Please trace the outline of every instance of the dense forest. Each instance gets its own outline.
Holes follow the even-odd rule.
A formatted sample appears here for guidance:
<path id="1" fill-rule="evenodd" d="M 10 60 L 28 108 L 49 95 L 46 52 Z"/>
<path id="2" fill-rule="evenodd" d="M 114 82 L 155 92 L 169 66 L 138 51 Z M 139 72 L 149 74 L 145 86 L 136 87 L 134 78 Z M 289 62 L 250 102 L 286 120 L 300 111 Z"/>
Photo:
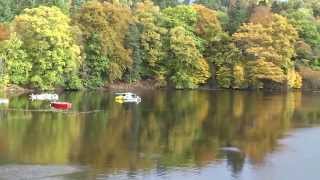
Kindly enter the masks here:
<path id="1" fill-rule="evenodd" d="M 301 88 L 306 78 L 320 79 L 320 23 L 320 0 L 198 0 L 194 1 L 164 0 L 145 1 L 129 0 L 98 1 L 94 0 L 1 0 L 0 5 L 0 86 L 15 85 L 23 87 L 50 90 L 57 88 L 73 90 L 85 88 L 99 88 L 118 82 L 133 83 L 150 80 L 155 87 L 196 88 L 200 86 L 209 85 L 225 88 L 242 89 L 252 88 L 256 89 L 263 88 L 267 84 L 279 84 L 288 88 Z"/>

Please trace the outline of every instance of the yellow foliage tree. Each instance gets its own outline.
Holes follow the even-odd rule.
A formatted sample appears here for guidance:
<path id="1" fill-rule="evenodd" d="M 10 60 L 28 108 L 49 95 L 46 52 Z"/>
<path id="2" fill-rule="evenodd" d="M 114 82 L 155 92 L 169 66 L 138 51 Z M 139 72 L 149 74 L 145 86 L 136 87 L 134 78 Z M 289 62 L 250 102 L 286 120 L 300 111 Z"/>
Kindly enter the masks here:
<path id="1" fill-rule="evenodd" d="M 174 84 L 176 88 L 195 88 L 199 85 L 205 83 L 208 79 L 210 77 L 209 66 L 206 60 L 202 57 L 201 53 L 197 50 L 196 45 L 192 37 L 188 35 L 187 31 L 181 26 L 173 28 L 170 32 L 170 38 L 169 42 L 170 46 L 170 56 L 168 60 L 169 68 L 171 70 L 170 74 L 173 76 L 169 77 Z"/>
<path id="2" fill-rule="evenodd" d="M 241 64 L 236 64 L 233 68 L 233 88 L 236 89 L 242 88 L 245 84 L 246 83 L 245 76 L 245 70 L 243 65 Z"/>
<path id="3" fill-rule="evenodd" d="M 209 41 L 209 42 L 213 41 L 217 41 L 220 34 L 221 32 L 222 34 L 222 28 L 218 19 L 218 15 L 216 11 L 210 9 L 205 7 L 205 6 L 196 4 L 192 6 L 193 8 L 197 13 L 198 19 L 197 17 L 196 28 L 196 34 L 205 39 L 205 41 Z"/>
<path id="4" fill-rule="evenodd" d="M 6 58 L 9 59 L 14 59 L 13 63 L 18 62 L 25 65 L 23 69 L 27 70 L 30 65 L 24 64 L 27 62 L 32 64 L 30 72 L 17 73 L 22 78 L 26 78 L 20 75 L 26 74 L 30 74 L 30 78 L 26 79 L 24 84 L 28 82 L 28 85 L 32 87 L 44 90 L 51 90 L 58 86 L 65 87 L 69 89 L 77 89 L 81 88 L 81 82 L 78 76 L 78 69 L 81 64 L 80 47 L 74 38 L 73 26 L 71 24 L 71 19 L 66 15 L 57 7 L 38 6 L 38 8 L 26 9 L 20 15 L 16 16 L 12 23 L 12 27 L 16 33 L 19 40 L 15 42 L 21 41 L 21 48 L 16 49 L 18 52 L 14 52 L 16 57 L 21 49 L 26 53 L 26 57 L 18 61 L 18 57 Z M 15 72 L 19 72 L 19 68 L 16 68 Z M 20 80 L 15 82 L 21 82 Z"/>
<path id="5" fill-rule="evenodd" d="M 288 81 L 288 85 L 291 89 L 292 88 L 298 89 L 302 87 L 302 78 L 298 72 L 297 72 L 293 69 L 291 70 L 289 70 L 287 76 Z"/>
<path id="6" fill-rule="evenodd" d="M 271 18 L 273 20 L 269 23 L 265 23 L 261 24 L 257 23 L 248 23 L 243 25 L 238 32 L 233 35 L 233 39 L 237 45 L 244 53 L 245 58 L 248 60 L 247 64 L 248 76 L 251 82 L 255 82 L 262 79 L 266 79 L 274 81 L 283 83 L 287 80 L 286 76 L 288 73 L 288 71 L 294 69 L 294 61 L 291 60 L 295 55 L 295 50 L 294 45 L 298 37 L 297 32 L 293 26 L 289 24 L 286 18 L 279 15 L 273 14 Z"/>
<path id="7" fill-rule="evenodd" d="M 263 59 L 259 59 L 259 60 L 247 62 L 247 76 L 252 84 L 258 86 L 259 88 L 259 80 L 271 80 L 279 83 L 283 83 L 285 79 L 285 75 L 282 69 L 278 66 L 271 62 L 269 62 Z"/>

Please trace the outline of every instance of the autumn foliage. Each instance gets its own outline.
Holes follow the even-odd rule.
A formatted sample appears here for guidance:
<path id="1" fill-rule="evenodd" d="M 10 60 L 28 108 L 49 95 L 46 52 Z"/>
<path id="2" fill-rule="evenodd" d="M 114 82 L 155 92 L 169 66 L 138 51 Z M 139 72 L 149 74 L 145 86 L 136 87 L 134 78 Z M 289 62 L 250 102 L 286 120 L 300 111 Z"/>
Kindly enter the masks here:
<path id="1" fill-rule="evenodd" d="M 1 41 L 5 40 L 9 38 L 9 33 L 7 29 L 2 25 L 0 25 L 0 41 Z"/>
<path id="2" fill-rule="evenodd" d="M 320 40 L 319 5 L 316 1 L 308 0 L 304 4 L 285 2 L 252 0 L 210 1 L 199 0 L 191 5 L 182 4 L 178 1 L 163 2 L 146 0 L 137 2 L 133 1 L 50 1 L 45 0 L 15 4 L 11 2 L 0 4 L 0 9 L 7 9 L 0 13 L 3 24 L 0 28 L 0 54 L 2 66 L 1 71 L 3 82 L 43 89 L 52 89 L 59 87 L 71 89 L 103 87 L 120 81 L 129 83 L 146 80 L 151 80 L 159 86 L 169 86 L 181 89 L 186 88 L 195 88 L 207 84 L 209 80 L 220 87 L 237 89 L 254 88 L 262 88 L 267 81 L 274 82 L 290 88 L 299 88 L 303 85 L 302 78 L 296 68 L 301 64 L 316 69 L 320 67 Z"/>
<path id="3" fill-rule="evenodd" d="M 235 41 L 239 48 L 243 50 L 245 58 L 248 64 L 249 76 L 248 76 L 251 82 L 255 83 L 251 85 L 258 86 L 257 82 L 260 79 L 267 79 L 278 82 L 283 82 L 287 81 L 288 71 L 294 71 L 294 63 L 292 60 L 295 54 L 295 49 L 294 45 L 298 37 L 298 34 L 294 27 L 288 23 L 287 19 L 279 15 L 273 15 L 270 17 L 263 17 L 272 21 L 264 24 L 252 23 L 244 24 L 237 33 L 234 34 L 233 37 Z"/>

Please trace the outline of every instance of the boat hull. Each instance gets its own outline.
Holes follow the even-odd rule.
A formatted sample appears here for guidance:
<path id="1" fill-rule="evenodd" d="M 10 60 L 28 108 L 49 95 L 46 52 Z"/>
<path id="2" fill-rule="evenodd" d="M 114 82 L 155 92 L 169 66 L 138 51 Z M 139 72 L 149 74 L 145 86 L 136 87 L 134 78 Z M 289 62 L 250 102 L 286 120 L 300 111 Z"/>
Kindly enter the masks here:
<path id="1" fill-rule="evenodd" d="M 63 110 L 67 110 L 72 108 L 72 104 L 67 102 L 51 102 L 50 105 L 52 108 Z"/>
<path id="2" fill-rule="evenodd" d="M 121 103 L 140 103 L 141 102 L 141 98 L 140 97 L 132 98 L 118 97 L 116 97 L 115 100 L 116 102 Z"/>

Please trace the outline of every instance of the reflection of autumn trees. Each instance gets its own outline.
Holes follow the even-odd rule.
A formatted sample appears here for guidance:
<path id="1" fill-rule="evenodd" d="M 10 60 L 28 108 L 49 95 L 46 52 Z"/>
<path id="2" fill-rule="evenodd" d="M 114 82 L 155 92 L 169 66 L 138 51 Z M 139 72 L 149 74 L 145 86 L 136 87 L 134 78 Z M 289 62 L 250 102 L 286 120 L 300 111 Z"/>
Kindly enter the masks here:
<path id="1" fill-rule="evenodd" d="M 209 99 L 210 105 L 207 118 L 202 125 L 202 135 L 196 140 L 195 155 L 197 157 L 197 164 L 204 164 L 217 158 L 227 158 L 232 169 L 236 172 L 240 171 L 244 162 L 245 155 L 253 163 L 262 163 L 266 155 L 274 150 L 277 144 L 277 140 L 291 127 L 291 120 L 295 109 L 299 107 L 301 92 L 294 92 L 286 94 L 277 94 L 273 95 L 261 93 L 239 92 L 228 92 L 227 91 L 214 93 Z M 244 153 L 227 152 L 223 153 L 218 148 L 232 146 L 239 147 Z"/>
<path id="2" fill-rule="evenodd" d="M 167 164 L 174 165 L 178 163 L 186 163 L 193 162 L 194 156 L 193 144 L 196 139 L 201 135 L 201 127 L 204 120 L 206 119 L 209 107 L 208 94 L 204 92 L 184 92 L 180 91 L 168 96 L 162 97 L 168 99 L 166 103 L 167 110 L 158 114 L 160 115 L 158 120 L 160 125 L 161 138 L 159 142 L 162 146 L 163 144 L 162 152 L 165 158 L 161 163 Z M 160 98 L 162 96 L 157 96 Z"/>
<path id="3" fill-rule="evenodd" d="M 143 93 L 143 101 L 140 105 L 130 104 L 115 104 L 113 95 L 106 93 L 93 93 L 87 92 L 66 94 L 61 96 L 62 100 L 68 100 L 74 103 L 74 110 L 82 111 L 96 109 L 103 109 L 104 111 L 92 114 L 72 114 L 50 113 L 12 112 L 4 114 L 5 119 L 0 121 L 0 159 L 30 163 L 79 163 L 105 171 L 127 170 L 132 171 L 159 167 L 195 165 L 202 166 L 225 158 L 235 173 L 241 170 L 246 157 L 253 163 L 262 163 L 265 156 L 276 148 L 278 139 L 291 127 L 293 115 L 297 116 L 297 108 L 301 109 L 301 92 L 291 92 L 287 94 L 270 94 L 246 92 L 219 91 L 215 92 L 199 91 L 157 91 Z M 27 108 L 45 107 L 45 104 L 29 103 L 27 99 L 20 97 L 13 100 L 11 107 Z M 222 152 L 220 147 L 231 146 L 239 147 L 244 153 Z"/>
<path id="4" fill-rule="evenodd" d="M 206 98 L 206 93 L 198 94 L 200 93 L 190 93 L 190 96 L 186 96 L 182 93 L 176 93 L 173 98 L 167 98 L 166 94 L 161 93 L 151 97 L 150 102 L 154 102 L 156 106 L 152 105 L 147 102 L 149 100 L 146 96 L 146 104 L 137 105 L 121 105 L 109 104 L 107 111 L 108 112 L 107 123 L 103 125 L 99 124 L 100 130 L 93 132 L 92 129 L 103 119 L 96 119 L 92 121 L 85 121 L 84 126 L 80 151 L 77 157 L 85 163 L 91 164 L 98 169 L 106 167 L 111 170 L 115 170 L 119 169 L 126 170 L 134 170 L 154 167 L 156 162 L 174 165 L 179 163 L 188 161 L 192 151 L 193 141 L 199 133 L 202 122 L 207 117 L 208 105 Z M 181 98 L 181 106 L 175 105 Z M 202 108 L 194 108 L 194 106 L 202 106 Z M 92 142 L 89 146 L 87 142 Z"/>
<path id="5" fill-rule="evenodd" d="M 82 153 L 79 158 L 87 157 L 89 162 L 100 168 L 107 166 L 112 169 L 127 169 L 131 170 L 154 167 L 159 165 L 172 166 L 194 164 L 201 166 L 220 158 L 226 158 L 235 171 L 241 170 L 245 155 L 254 163 L 262 162 L 264 157 L 275 148 L 277 141 L 291 125 L 290 121 L 294 112 L 295 108 L 299 106 L 300 94 L 293 92 L 288 94 L 270 95 L 259 93 L 235 92 L 218 92 L 210 94 L 206 92 L 177 92 L 156 93 L 149 95 L 144 99 L 144 103 L 138 106 L 120 106 L 108 105 L 108 121 L 97 137 L 93 136 L 90 140 L 95 142 L 93 147 L 84 147 L 79 149 Z M 244 154 L 223 153 L 218 149 L 225 146 L 235 146 L 243 150 Z M 86 130 L 90 131 L 92 122 L 86 122 Z M 83 146 L 88 142 L 87 135 L 83 135 Z M 99 158 L 94 157 L 89 155 L 95 153 Z"/>
<path id="6" fill-rule="evenodd" d="M 244 112 L 246 112 L 245 116 L 243 119 L 247 120 L 247 123 L 242 123 L 237 126 L 242 129 L 243 129 L 240 133 L 241 139 L 235 138 L 239 146 L 243 149 L 253 162 L 261 162 L 267 153 L 271 152 L 275 147 L 279 138 L 290 128 L 291 124 L 290 124 L 295 108 L 299 105 L 300 97 L 300 93 L 290 93 L 286 95 L 277 95 L 269 96 L 259 95 L 252 97 L 253 99 L 245 104 Z"/>
<path id="7" fill-rule="evenodd" d="M 286 95 L 281 94 L 277 95 L 254 94 L 245 92 L 241 93 L 224 92 L 215 95 L 210 102 L 216 102 L 210 104 L 209 120 L 205 122 L 205 127 L 203 128 L 206 132 L 205 141 L 209 141 L 215 138 L 219 145 L 220 146 L 233 146 L 240 147 L 253 162 L 261 162 L 267 153 L 271 152 L 275 148 L 277 141 L 290 126 L 290 122 L 295 108 L 298 106 L 300 95 L 299 93 L 290 93 Z"/>
<path id="8" fill-rule="evenodd" d="M 13 115 L 9 114 L 5 120 L 0 120 L 0 136 L 4 143 L 3 147 L 6 154 L 6 158 L 10 161 L 26 163 L 44 164 L 51 163 L 68 163 L 69 156 L 72 145 L 79 136 L 79 126 L 80 124 L 78 120 L 74 118 L 69 117 L 66 124 L 66 117 L 61 114 L 53 114 L 51 113 L 39 114 L 28 112 L 18 112 Z"/>
<path id="9" fill-rule="evenodd" d="M 307 93 L 302 97 L 300 108 L 295 111 L 293 120 L 294 120 L 295 127 L 302 127 L 318 125 L 320 124 L 320 113 L 319 109 L 320 103 L 319 99 L 314 97 L 320 96 L 319 95 L 318 92 L 317 92 L 309 94 Z"/>

